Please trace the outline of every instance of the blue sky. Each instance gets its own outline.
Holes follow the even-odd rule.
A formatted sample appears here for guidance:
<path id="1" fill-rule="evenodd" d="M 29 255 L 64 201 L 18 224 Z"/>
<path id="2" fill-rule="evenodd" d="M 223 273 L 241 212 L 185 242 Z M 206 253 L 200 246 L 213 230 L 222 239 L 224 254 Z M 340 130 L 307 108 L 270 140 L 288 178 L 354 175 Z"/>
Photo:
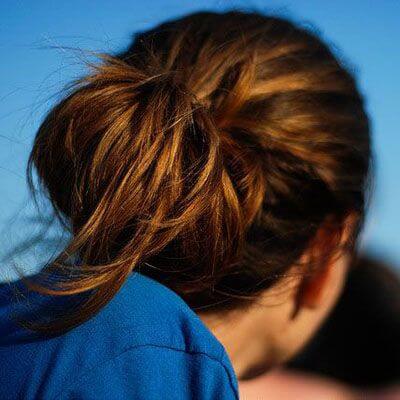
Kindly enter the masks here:
<path id="1" fill-rule="evenodd" d="M 81 71 L 79 63 L 79 52 L 64 49 L 68 47 L 99 51 L 114 51 L 124 47 L 135 31 L 146 29 L 163 20 L 201 9 L 220 10 L 236 7 L 249 7 L 290 17 L 317 30 L 354 69 L 361 88 L 367 98 L 367 105 L 372 121 L 377 167 L 377 180 L 374 198 L 363 238 L 363 247 L 400 265 L 400 241 L 399 237 L 400 215 L 398 208 L 400 193 L 398 178 L 400 171 L 400 111 L 399 106 L 400 84 L 399 70 L 400 60 L 400 1 L 338 0 L 334 2 L 297 0 L 293 1 L 198 1 L 170 0 L 126 1 L 122 0 L 98 1 L 1 0 L 0 5 L 0 159 L 0 259 L 14 243 L 33 232 L 35 227 L 26 223 L 25 216 L 32 215 L 24 176 L 26 161 L 35 131 L 58 90 Z"/>

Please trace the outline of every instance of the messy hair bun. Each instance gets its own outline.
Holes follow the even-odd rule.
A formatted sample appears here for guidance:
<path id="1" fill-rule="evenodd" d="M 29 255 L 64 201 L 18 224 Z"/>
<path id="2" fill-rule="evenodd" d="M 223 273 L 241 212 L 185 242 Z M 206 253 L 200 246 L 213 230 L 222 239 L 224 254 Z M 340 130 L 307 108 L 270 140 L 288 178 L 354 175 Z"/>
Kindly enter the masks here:
<path id="1" fill-rule="evenodd" d="M 43 271 L 40 282 L 31 286 L 42 293 L 52 295 L 90 294 L 79 308 L 45 327 L 47 331 L 68 329 L 89 318 L 113 297 L 132 271 L 140 271 L 171 287 L 194 308 L 227 304 L 236 306 L 274 283 L 299 258 L 323 221 L 330 218 L 340 225 L 349 212 L 357 213 L 361 227 L 365 205 L 365 191 L 370 161 L 369 127 L 362 100 L 351 75 L 316 36 L 286 20 L 253 13 L 233 11 L 224 13 L 200 12 L 167 22 L 149 31 L 136 35 L 131 46 L 121 54 L 103 56 L 88 75 L 76 82 L 67 96 L 50 111 L 38 131 L 28 165 L 30 184 L 33 189 L 32 171 L 36 169 L 42 185 L 62 221 L 71 229 L 71 242 Z M 69 261 L 72 253 L 80 258 L 78 265 Z"/>

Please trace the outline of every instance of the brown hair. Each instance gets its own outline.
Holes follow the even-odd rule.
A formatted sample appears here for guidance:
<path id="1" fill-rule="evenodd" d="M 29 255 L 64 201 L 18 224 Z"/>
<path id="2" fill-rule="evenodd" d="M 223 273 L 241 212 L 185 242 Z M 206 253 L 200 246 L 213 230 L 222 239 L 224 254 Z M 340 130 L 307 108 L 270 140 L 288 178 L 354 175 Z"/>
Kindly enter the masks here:
<path id="1" fill-rule="evenodd" d="M 353 247 L 365 213 L 365 196 L 371 161 L 369 125 L 362 98 L 351 74 L 315 34 L 282 18 L 266 16 L 256 12 L 230 11 L 225 13 L 200 12 L 164 23 L 151 30 L 137 34 L 129 48 L 121 54 L 101 56 L 101 62 L 93 65 L 91 73 L 73 84 L 67 96 L 50 111 L 38 131 L 28 165 L 28 181 L 34 193 L 32 170 L 36 169 L 41 183 L 61 221 L 71 230 L 72 238 L 65 249 L 44 268 L 39 283 L 31 283 L 32 288 L 47 295 L 90 294 L 79 307 L 41 328 L 51 331 L 67 330 L 88 319 L 113 297 L 134 269 L 171 287 L 193 308 L 239 306 L 276 282 L 299 259 L 323 222 L 329 219 L 338 228 L 350 212 L 358 216 L 358 227 L 350 240 Z M 71 262 L 71 255 L 77 255 L 79 262 Z"/>

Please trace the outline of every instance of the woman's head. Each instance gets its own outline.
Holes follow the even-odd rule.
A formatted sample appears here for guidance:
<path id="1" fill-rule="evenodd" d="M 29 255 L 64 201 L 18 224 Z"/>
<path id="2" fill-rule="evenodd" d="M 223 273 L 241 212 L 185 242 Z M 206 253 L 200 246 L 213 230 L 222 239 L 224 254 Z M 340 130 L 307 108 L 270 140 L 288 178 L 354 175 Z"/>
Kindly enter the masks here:
<path id="1" fill-rule="evenodd" d="M 72 86 L 67 96 L 48 113 L 36 136 L 28 167 L 30 174 L 34 167 L 60 218 L 71 230 L 72 238 L 66 249 L 47 267 L 53 279 L 40 281 L 42 293 L 69 294 L 90 292 L 91 296 L 78 310 L 54 325 L 55 329 L 71 327 L 85 320 L 112 298 L 132 270 L 141 271 L 172 288 L 196 310 L 238 308 L 277 283 L 312 249 L 313 257 L 300 267 L 304 274 L 321 269 L 337 250 L 349 215 L 355 221 L 346 248 L 352 249 L 364 216 L 366 186 L 371 158 L 369 126 L 362 98 L 351 75 L 318 37 L 286 20 L 253 13 L 234 11 L 225 13 L 200 12 L 167 22 L 136 36 L 128 49 L 121 54 L 104 56 L 102 63 L 92 66 L 91 72 Z M 79 257 L 79 268 L 70 261 L 71 254 Z"/>

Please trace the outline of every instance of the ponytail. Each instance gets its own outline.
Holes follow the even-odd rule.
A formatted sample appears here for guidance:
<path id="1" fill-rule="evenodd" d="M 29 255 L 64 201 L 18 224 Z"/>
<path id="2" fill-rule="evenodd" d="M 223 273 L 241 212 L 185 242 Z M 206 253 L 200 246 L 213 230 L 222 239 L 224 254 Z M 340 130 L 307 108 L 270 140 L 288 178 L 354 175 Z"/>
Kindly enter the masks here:
<path id="1" fill-rule="evenodd" d="M 103 306 L 114 296 L 131 272 L 172 244 L 176 245 L 175 252 L 187 263 L 195 263 L 191 271 L 175 281 L 176 289 L 189 292 L 210 286 L 236 258 L 243 241 L 244 216 L 236 192 L 224 167 L 220 133 L 208 110 L 185 86 L 174 72 L 163 72 L 147 76 L 125 62 L 109 56 L 102 56 L 103 64 L 94 66 L 93 72 L 75 84 L 71 93 L 49 113 L 39 129 L 29 161 L 29 172 L 35 167 L 50 199 L 60 213 L 70 221 L 73 236 L 71 242 L 42 272 L 40 284 L 32 282 L 31 287 L 46 295 L 73 295 L 91 291 L 92 295 L 81 305 L 78 313 L 70 313 L 51 329 L 61 329 L 79 324 Z M 80 266 L 68 263 L 71 254 L 78 255 Z"/>

